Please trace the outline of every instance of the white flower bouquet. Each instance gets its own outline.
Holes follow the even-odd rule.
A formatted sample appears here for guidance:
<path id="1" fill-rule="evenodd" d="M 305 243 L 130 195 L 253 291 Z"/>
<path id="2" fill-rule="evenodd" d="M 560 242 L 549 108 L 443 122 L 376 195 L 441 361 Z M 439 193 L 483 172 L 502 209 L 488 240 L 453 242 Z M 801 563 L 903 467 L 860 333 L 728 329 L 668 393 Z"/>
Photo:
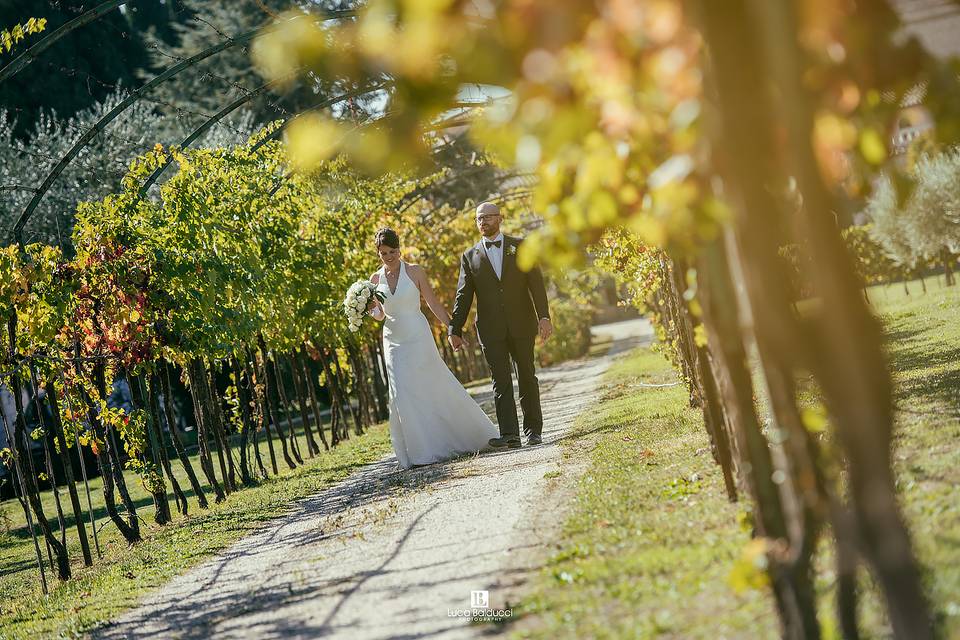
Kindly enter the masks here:
<path id="1" fill-rule="evenodd" d="M 358 280 L 350 286 L 343 302 L 344 311 L 348 321 L 350 330 L 356 333 L 360 329 L 363 317 L 367 314 L 367 308 L 373 298 L 383 303 L 384 297 L 383 293 L 377 290 L 376 286 L 368 280 Z"/>

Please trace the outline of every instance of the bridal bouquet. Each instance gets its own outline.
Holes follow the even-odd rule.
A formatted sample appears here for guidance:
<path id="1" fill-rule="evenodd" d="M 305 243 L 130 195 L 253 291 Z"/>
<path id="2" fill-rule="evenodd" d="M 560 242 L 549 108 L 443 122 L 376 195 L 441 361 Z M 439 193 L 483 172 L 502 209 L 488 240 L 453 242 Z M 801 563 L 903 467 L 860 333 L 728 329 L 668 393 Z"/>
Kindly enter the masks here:
<path id="1" fill-rule="evenodd" d="M 384 297 L 383 293 L 377 290 L 375 285 L 368 280 L 359 280 L 350 286 L 343 301 L 344 311 L 348 321 L 350 330 L 354 332 L 359 331 L 363 318 L 367 312 L 367 308 L 373 298 L 383 303 Z"/>

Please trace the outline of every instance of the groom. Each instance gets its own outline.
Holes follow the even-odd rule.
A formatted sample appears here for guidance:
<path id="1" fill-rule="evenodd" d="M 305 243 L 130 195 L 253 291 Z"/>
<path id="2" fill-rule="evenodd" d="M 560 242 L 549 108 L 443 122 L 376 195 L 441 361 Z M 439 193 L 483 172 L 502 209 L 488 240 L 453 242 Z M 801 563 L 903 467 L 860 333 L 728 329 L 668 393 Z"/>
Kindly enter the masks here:
<path id="1" fill-rule="evenodd" d="M 453 349 L 458 350 L 463 346 L 462 331 L 475 295 L 477 299 L 477 328 L 484 355 L 491 370 L 500 437 L 489 440 L 490 446 L 516 448 L 521 446 L 517 411 L 514 399 L 510 360 L 516 364 L 521 408 L 523 412 L 523 428 L 529 445 L 540 444 L 543 421 L 534 364 L 534 342 L 538 333 L 543 341 L 553 333 L 542 274 L 537 267 L 525 272 L 519 270 L 516 263 L 516 252 L 521 240 L 504 234 L 499 230 L 502 219 L 498 206 L 487 201 L 476 208 L 476 224 L 482 236 L 482 240 L 462 254 L 458 287 L 451 321 L 448 328 L 448 339 Z"/>

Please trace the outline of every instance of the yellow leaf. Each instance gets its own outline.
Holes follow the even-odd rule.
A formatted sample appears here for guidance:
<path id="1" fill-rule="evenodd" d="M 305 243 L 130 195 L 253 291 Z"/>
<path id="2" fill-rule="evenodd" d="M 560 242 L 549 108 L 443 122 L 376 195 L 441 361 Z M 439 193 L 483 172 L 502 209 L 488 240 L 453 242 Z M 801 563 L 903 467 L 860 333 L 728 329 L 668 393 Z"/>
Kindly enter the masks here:
<path id="1" fill-rule="evenodd" d="M 707 336 L 705 328 L 703 324 L 697 324 L 694 329 L 694 341 L 698 347 L 705 347 L 707 344 Z"/>
<path id="2" fill-rule="evenodd" d="M 861 153 L 865 160 L 872 164 L 877 165 L 881 164 L 887 157 L 886 148 L 881 135 L 877 130 L 870 128 L 861 132 L 859 143 L 859 148 Z"/>
<path id="3" fill-rule="evenodd" d="M 820 433 L 826 430 L 828 422 L 825 410 L 821 405 L 816 405 L 818 406 L 805 408 L 801 412 L 801 421 L 809 432 Z"/>
<path id="4" fill-rule="evenodd" d="M 296 167 L 302 170 L 311 170 L 334 154 L 342 135 L 339 125 L 324 116 L 314 113 L 306 113 L 297 117 L 288 128 L 287 146 L 293 163 Z"/>
<path id="5" fill-rule="evenodd" d="M 749 590 L 759 590 L 766 586 L 769 580 L 766 570 L 768 565 L 767 550 L 768 543 L 766 538 L 754 538 L 743 548 L 740 558 L 735 562 L 728 577 L 728 582 L 738 593 Z"/>

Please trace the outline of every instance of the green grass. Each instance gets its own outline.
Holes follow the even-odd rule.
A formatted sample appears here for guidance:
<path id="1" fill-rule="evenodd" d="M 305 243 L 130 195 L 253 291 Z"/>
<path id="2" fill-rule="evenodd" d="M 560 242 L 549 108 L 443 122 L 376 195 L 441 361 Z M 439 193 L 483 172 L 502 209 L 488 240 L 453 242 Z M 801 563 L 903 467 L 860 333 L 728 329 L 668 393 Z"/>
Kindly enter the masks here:
<path id="1" fill-rule="evenodd" d="M 767 588 L 742 588 L 756 572 L 735 573 L 745 566 L 741 558 L 750 536 L 737 525 L 744 507 L 727 503 L 719 470 L 711 459 L 700 413 L 688 407 L 684 387 L 655 389 L 637 386 L 640 381 L 660 382 L 674 377 L 666 361 L 645 348 L 619 360 L 606 376 L 604 397 L 574 425 L 578 437 L 569 439 L 563 456 L 586 461 L 588 468 L 574 488 L 576 494 L 554 552 L 518 611 L 521 615 L 511 630 L 516 638 L 775 638 L 779 627 Z M 909 283 L 909 296 L 902 285 L 870 288 L 869 297 L 886 328 L 898 410 L 893 454 L 901 498 L 943 638 L 960 638 L 960 420 L 960 287 L 946 288 L 930 278 L 924 295 L 919 282 Z M 866 639 L 889 636 L 878 592 L 865 572 L 860 612 Z M 835 637 L 831 595 L 832 578 L 828 549 L 818 559 L 821 621 L 827 638 Z"/>
<path id="2" fill-rule="evenodd" d="M 754 591 L 735 592 L 728 583 L 728 574 L 750 536 L 738 524 L 738 506 L 727 502 L 719 469 L 712 460 L 699 412 L 688 407 L 685 387 L 644 388 L 637 382 L 660 383 L 676 379 L 667 361 L 644 347 L 617 361 L 605 377 L 605 393 L 598 404 L 578 419 L 564 457 L 587 457 L 591 466 L 577 482 L 575 500 L 563 528 L 557 551 L 551 556 L 530 597 L 521 606 L 515 636 L 537 638 L 772 637 L 777 625 L 764 593 Z"/>
<path id="3" fill-rule="evenodd" d="M 35 563 L 35 556 L 24 518 L 23 510 L 15 499 L 9 499 L 0 505 L 0 521 L 6 524 L 0 534 L 0 592 L 10 562 L 15 560 L 28 548 L 31 560 Z M 125 475 L 126 483 L 140 517 L 152 522 L 153 516 L 152 498 L 135 473 L 127 471 Z M 209 502 L 213 503 L 214 495 L 201 470 L 196 444 L 196 431 L 180 435 L 188 452 L 194 452 L 188 456 Z M 107 519 L 102 490 L 102 480 L 99 476 L 89 479 L 92 505 L 98 529 Z M 190 505 L 191 512 L 196 509 L 195 497 L 186 474 L 171 446 L 169 453 L 174 474 Z M 68 528 L 68 544 L 76 544 L 76 553 L 70 555 L 80 557 L 80 551 L 66 487 L 62 485 L 59 490 Z M 57 518 L 54 493 L 47 489 L 40 494 L 45 514 L 55 529 Z M 257 441 L 265 468 L 272 474 L 269 450 L 265 437 L 262 433 Z M 302 456 L 306 457 L 307 448 L 305 432 L 302 427 L 294 425 L 294 433 Z M 278 468 L 281 472 L 289 467 L 285 464 L 279 439 L 274 430 L 274 445 Z M 79 472 L 76 476 L 85 523 L 89 526 L 86 497 Z M 234 435 L 231 444 L 235 462 L 239 464 L 239 437 Z M 217 453 L 212 452 L 213 462 L 218 479 L 220 475 Z M 176 509 L 171 488 L 168 483 L 171 512 Z M 256 466 L 252 445 L 250 451 L 251 472 Z M 117 507 L 123 513 L 123 508 L 119 494 L 115 491 Z M 16 540 L 8 540 L 3 534 L 12 535 Z M 323 447 L 315 432 L 315 442 Z M 88 529 L 87 535 L 93 545 L 91 533 Z M 17 539 L 24 545 L 22 549 L 17 543 Z M 284 425 L 289 434 L 289 428 L 284 420 Z"/>
<path id="4" fill-rule="evenodd" d="M 894 463 L 903 509 L 913 535 L 917 554 L 925 569 L 925 581 L 945 638 L 960 639 L 960 474 L 960 312 L 960 286 L 946 288 L 928 277 L 926 294 L 921 294 L 919 282 L 910 283 L 911 296 L 905 295 L 902 285 L 872 289 L 870 296 L 880 312 L 888 333 L 891 367 L 894 373 L 897 414 L 897 429 L 894 442 Z M 879 620 L 877 599 L 867 602 L 866 615 Z"/>
<path id="5" fill-rule="evenodd" d="M 212 493 L 207 493 L 212 507 L 205 511 L 198 508 L 192 494 L 188 494 L 190 513 L 185 519 L 176 515 L 173 523 L 160 528 L 152 522 L 152 501 L 134 474 L 126 473 L 127 484 L 138 507 L 144 541 L 130 548 L 104 514 L 100 478 L 90 481 L 103 555 L 91 568 L 84 568 L 73 528 L 68 539 L 75 577 L 61 584 L 48 572 L 50 595 L 42 596 L 33 547 L 26 529 L 22 528 L 23 514 L 16 500 L 3 505 L 15 527 L 0 537 L 0 638 L 74 637 L 136 604 L 148 590 L 155 588 L 221 550 L 283 512 L 292 503 L 347 477 L 353 470 L 386 454 L 390 449 L 389 430 L 382 424 L 321 454 L 295 470 L 287 470 L 276 442 L 280 473 L 257 486 L 234 493 L 219 505 L 214 505 Z M 55 518 L 51 493 L 44 493 L 46 514 Z M 172 462 L 185 492 L 189 487 L 178 461 Z M 268 469 L 270 464 L 266 446 L 261 442 L 264 462 Z M 196 472 L 203 478 L 196 455 L 192 460 Z M 301 452 L 305 457 L 307 448 L 300 432 Z"/>
<path id="6" fill-rule="evenodd" d="M 739 524 L 744 506 L 727 502 L 719 470 L 712 460 L 699 411 L 688 408 L 683 387 L 647 388 L 637 383 L 672 381 L 675 377 L 666 360 L 645 348 L 619 359 L 605 377 L 605 391 L 598 404 L 579 418 L 564 449 L 565 458 L 585 461 L 589 467 L 573 488 L 576 494 L 553 553 L 509 629 L 514 636 L 537 638 L 774 638 L 778 623 L 766 589 L 735 589 L 732 575 L 750 536 Z M 15 529 L 0 538 L 0 637 L 75 636 L 137 603 L 145 593 L 205 559 L 283 511 L 291 503 L 347 476 L 353 469 L 389 451 L 389 434 L 382 425 L 292 472 L 231 496 L 226 502 L 201 513 L 191 496 L 191 516 L 163 528 L 144 524 L 146 541 L 130 549 L 103 517 L 99 479 L 91 482 L 106 557 L 87 570 L 75 563 L 80 553 L 71 537 L 76 578 L 54 588 L 46 599 L 40 595 L 32 546 L 21 525 L 22 515 L 15 501 L 3 504 Z M 872 288 L 868 295 L 887 327 L 898 411 L 894 458 L 903 505 L 925 573 L 926 584 L 945 638 L 960 637 L 960 410 L 960 287 L 944 288 L 929 278 L 925 296 L 918 283 L 909 283 L 909 297 L 900 285 Z M 876 590 L 866 581 L 861 613 L 869 638 L 887 635 Z M 153 517 L 150 499 L 133 475 L 127 481 L 147 522 Z M 829 566 L 820 561 L 824 627 L 830 629 Z M 549 482 L 565 483 L 569 474 L 550 473 Z M 44 495 L 48 515 L 54 514 L 51 494 Z"/>

